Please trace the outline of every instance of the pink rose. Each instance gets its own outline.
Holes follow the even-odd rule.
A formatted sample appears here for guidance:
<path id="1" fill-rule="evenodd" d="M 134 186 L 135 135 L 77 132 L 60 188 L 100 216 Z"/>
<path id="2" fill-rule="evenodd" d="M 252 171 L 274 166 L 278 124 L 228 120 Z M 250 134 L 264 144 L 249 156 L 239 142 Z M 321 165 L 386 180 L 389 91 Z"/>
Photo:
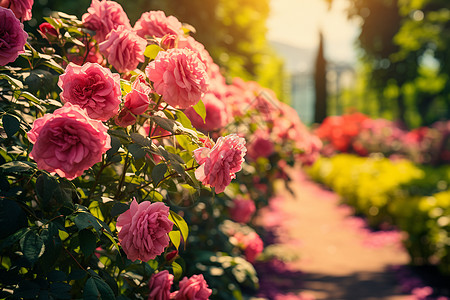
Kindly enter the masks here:
<path id="1" fill-rule="evenodd" d="M 38 168 L 51 172 L 55 172 L 62 177 L 65 177 L 70 180 L 82 175 L 84 171 L 96 163 L 102 161 L 102 156 L 110 147 L 110 137 L 107 133 L 108 128 L 99 121 L 91 119 L 84 110 L 77 106 L 67 102 L 63 107 L 58 109 L 52 114 L 47 114 L 42 117 L 35 120 L 33 124 L 33 128 L 27 133 L 30 142 L 34 144 L 30 157 L 36 161 Z"/>
<path id="2" fill-rule="evenodd" d="M 234 199 L 233 200 L 233 206 L 229 209 L 230 213 L 231 219 L 237 222 L 241 223 L 245 223 L 249 222 L 256 209 L 255 204 L 251 199 L 245 198 L 239 195 Z"/>
<path id="3" fill-rule="evenodd" d="M 112 30 L 107 36 L 105 41 L 99 44 L 99 50 L 107 59 L 110 64 L 119 72 L 126 72 L 134 70 L 138 66 L 139 62 L 145 62 L 144 52 L 147 45 L 146 40 L 138 36 L 134 31 L 127 29 L 121 24 L 117 29 Z"/>
<path id="4" fill-rule="evenodd" d="M 0 66 L 3 66 L 11 62 L 14 62 L 20 54 L 24 52 L 24 46 L 27 40 L 28 35 L 23 29 L 23 24 L 16 18 L 11 10 L 6 8 L 0 7 Z"/>
<path id="5" fill-rule="evenodd" d="M 245 254 L 246 259 L 250 262 L 253 263 L 258 255 L 263 251 L 264 246 L 263 242 L 259 236 L 256 232 L 251 232 L 247 234 L 244 234 L 240 232 L 239 232 L 234 235 L 234 237 L 237 241 L 241 249 L 243 249 Z"/>
<path id="6" fill-rule="evenodd" d="M 183 48 L 187 48 L 195 52 L 200 61 L 203 62 L 206 68 L 208 76 L 211 77 L 212 75 L 213 70 L 210 70 L 212 66 L 214 63 L 212 58 L 209 53 L 205 48 L 204 45 L 197 41 L 192 37 L 190 36 L 186 36 L 188 37 L 180 37 L 177 47 L 181 49 Z"/>
<path id="7" fill-rule="evenodd" d="M 205 69 L 205 65 L 199 60 L 195 53 L 188 49 L 170 49 L 166 51 L 160 51 L 155 59 L 149 63 L 145 70 L 148 78 L 154 83 L 154 87 L 157 93 L 163 96 L 163 100 L 170 105 L 176 108 L 186 108 L 195 105 L 203 96 L 208 89 L 209 79 Z"/>
<path id="8" fill-rule="evenodd" d="M 34 1 L 32 0 L 0 0 L 0 7 L 8 8 L 11 9 L 17 19 L 19 19 L 21 22 L 31 20 L 32 16 L 32 8 Z"/>
<path id="9" fill-rule="evenodd" d="M 180 281 L 179 285 L 180 289 L 177 291 L 171 294 L 171 299 L 178 300 L 205 300 L 209 299 L 210 295 L 212 294 L 212 290 L 208 288 L 207 283 L 202 274 L 198 275 L 194 275 L 188 279 L 189 278 L 185 277 Z"/>
<path id="10" fill-rule="evenodd" d="M 108 120 L 117 114 L 121 101 L 120 74 L 114 74 L 108 69 L 103 67 L 96 63 L 85 63 L 82 67 L 69 62 L 64 74 L 59 77 L 58 85 L 62 90 L 60 97 L 64 103 L 69 102 L 78 105 L 87 111 L 89 117 L 99 120 L 104 121 Z"/>
<path id="11" fill-rule="evenodd" d="M 205 122 L 203 120 L 192 107 L 187 108 L 185 111 L 186 116 L 189 118 L 195 128 L 201 131 L 206 132 L 213 131 L 221 129 L 226 126 L 229 122 L 229 116 L 227 108 L 225 104 L 217 98 L 214 94 L 210 93 L 206 93 L 202 100 L 205 106 L 206 111 L 206 115 Z"/>
<path id="12" fill-rule="evenodd" d="M 153 274 L 149 282 L 149 288 L 150 292 L 148 300 L 170 300 L 170 290 L 173 283 L 174 276 L 167 271 L 166 269 L 155 274 Z"/>
<path id="13" fill-rule="evenodd" d="M 143 75 L 140 75 L 132 84 L 132 91 L 125 96 L 125 100 L 124 105 L 129 109 L 132 114 L 138 115 L 142 114 L 146 111 L 148 107 L 150 102 L 149 97 L 150 92 L 151 94 L 151 89 L 149 85 L 145 81 Z"/>
<path id="14" fill-rule="evenodd" d="M 184 34 L 181 24 L 176 17 L 172 16 L 167 17 L 163 11 L 150 11 L 142 14 L 138 21 L 137 20 L 134 26 L 134 29 L 138 35 L 144 38 L 147 36 L 161 38 L 166 35 L 169 34 L 180 36 Z"/>
<path id="15" fill-rule="evenodd" d="M 88 29 L 92 30 L 96 32 L 95 39 L 100 43 L 104 41 L 106 37 L 113 29 L 117 29 L 121 25 L 127 29 L 131 29 L 130 22 L 126 14 L 120 4 L 114 1 L 106 1 L 92 0 L 91 6 L 88 8 L 88 12 L 83 15 L 82 18 L 83 25 Z"/>
<path id="16" fill-rule="evenodd" d="M 128 259 L 134 261 L 138 259 L 145 262 L 150 260 L 161 254 L 168 245 L 170 240 L 168 234 L 172 230 L 173 222 L 168 219 L 169 213 L 169 208 L 164 203 L 160 202 L 153 203 L 146 201 L 138 204 L 134 198 L 129 209 L 118 217 L 117 222 L 118 234 L 119 240 L 123 249 L 127 255 Z"/>
<path id="17" fill-rule="evenodd" d="M 267 131 L 259 130 L 254 133 L 253 137 L 249 143 L 247 147 L 247 155 L 250 159 L 254 161 L 261 157 L 269 157 L 274 151 L 274 146 L 272 141 Z"/>
<path id="18" fill-rule="evenodd" d="M 215 192 L 220 193 L 224 191 L 226 187 L 230 184 L 232 179 L 236 177 L 235 173 L 241 170 L 244 157 L 246 153 L 245 140 L 234 134 L 232 134 L 225 137 L 219 137 L 215 145 L 211 148 L 201 147 L 194 150 L 194 157 L 200 166 L 195 172 L 196 178 L 201 181 L 203 185 L 215 187 Z"/>
<path id="19" fill-rule="evenodd" d="M 124 107 L 119 113 L 115 119 L 115 123 L 119 126 L 124 127 L 124 128 L 128 126 L 132 125 L 136 123 L 136 116 L 129 111 L 128 108 Z"/>

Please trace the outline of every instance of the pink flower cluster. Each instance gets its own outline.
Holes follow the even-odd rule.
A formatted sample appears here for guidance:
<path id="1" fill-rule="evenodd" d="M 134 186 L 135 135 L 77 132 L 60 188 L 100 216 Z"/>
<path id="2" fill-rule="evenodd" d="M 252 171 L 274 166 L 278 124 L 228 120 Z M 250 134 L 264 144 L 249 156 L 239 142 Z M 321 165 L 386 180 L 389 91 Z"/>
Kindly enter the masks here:
<path id="1" fill-rule="evenodd" d="M 28 35 L 23 28 L 23 24 L 15 17 L 14 13 L 10 9 L 4 8 L 0 6 L 0 66 L 3 66 L 11 62 L 14 62 L 20 54 L 24 52 L 24 46 L 26 42 Z"/>
<path id="2" fill-rule="evenodd" d="M 208 288 L 207 283 L 202 275 L 194 275 L 190 278 L 184 277 L 179 283 L 179 290 L 171 293 L 170 290 L 173 283 L 173 276 L 166 269 L 152 276 L 149 282 L 149 286 L 150 292 L 148 300 L 170 300 L 168 299 L 177 300 L 208 300 L 213 291 Z"/>
<path id="3" fill-rule="evenodd" d="M 55 173 L 70 180 L 82 175 L 84 171 L 96 163 L 102 161 L 102 156 L 110 147 L 110 137 L 107 133 L 107 127 L 97 120 L 92 120 L 82 108 L 67 102 L 64 107 L 58 109 L 52 114 L 47 114 L 40 118 L 35 120 L 32 128 L 28 133 L 28 138 L 34 145 L 30 157 L 37 162 L 37 167 L 52 173 Z"/>
<path id="4" fill-rule="evenodd" d="M 224 191 L 226 187 L 230 184 L 232 179 L 236 177 L 235 173 L 241 170 L 244 157 L 246 153 L 245 140 L 234 134 L 232 134 L 225 137 L 220 137 L 212 148 L 202 147 L 194 150 L 194 157 L 200 166 L 195 172 L 196 178 L 201 181 L 203 185 L 215 187 L 215 193 L 220 193 Z"/>
<path id="5" fill-rule="evenodd" d="M 128 258 L 133 261 L 140 260 L 145 262 L 155 258 L 162 253 L 169 244 L 170 240 L 168 234 L 172 230 L 173 222 L 168 219 L 169 213 L 169 208 L 162 202 L 151 203 L 147 201 L 138 204 L 135 199 L 131 202 L 130 209 L 125 212 L 118 217 L 116 225 L 119 231 L 118 235 L 120 243 Z"/>

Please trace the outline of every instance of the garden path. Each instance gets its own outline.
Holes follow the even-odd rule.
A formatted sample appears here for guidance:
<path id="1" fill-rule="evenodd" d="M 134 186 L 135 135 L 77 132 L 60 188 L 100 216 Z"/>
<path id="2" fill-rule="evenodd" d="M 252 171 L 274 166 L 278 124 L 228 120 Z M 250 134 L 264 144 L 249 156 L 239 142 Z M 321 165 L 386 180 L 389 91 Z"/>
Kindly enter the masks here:
<path id="1" fill-rule="evenodd" d="M 302 294 L 312 295 L 315 299 L 350 300 L 391 300 L 412 299 L 402 294 L 390 266 L 408 264 L 408 256 L 406 252 L 399 244 L 399 238 L 373 236 L 361 226 L 361 220 L 351 217 L 351 212 L 349 208 L 340 206 L 338 196 L 334 193 L 309 180 L 297 167 L 287 171 L 293 179 L 286 188 L 283 182 L 276 182 L 277 194 L 281 196 L 271 204 L 271 209 L 280 210 L 284 216 L 276 229 L 277 242 L 294 252 L 300 258 L 289 263 L 290 267 L 303 273 L 298 280 L 293 282 L 293 288 L 287 292 L 297 294 L 302 290 Z M 261 220 L 265 218 L 263 212 Z M 290 188 L 293 194 L 289 193 Z"/>

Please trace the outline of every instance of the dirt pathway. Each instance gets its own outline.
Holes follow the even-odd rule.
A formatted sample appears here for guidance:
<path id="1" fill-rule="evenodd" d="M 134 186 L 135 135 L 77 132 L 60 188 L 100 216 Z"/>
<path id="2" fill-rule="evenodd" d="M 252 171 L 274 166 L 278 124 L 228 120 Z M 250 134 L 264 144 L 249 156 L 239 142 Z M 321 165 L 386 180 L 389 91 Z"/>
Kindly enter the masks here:
<path id="1" fill-rule="evenodd" d="M 288 192 L 281 182 L 276 183 L 280 196 L 270 208 L 282 210 L 285 216 L 276 230 L 277 240 L 287 247 L 295 248 L 300 258 L 291 264 L 292 269 L 303 271 L 300 281 L 290 292 L 296 293 L 301 291 L 313 296 L 317 299 L 350 300 L 365 300 L 374 299 L 395 300 L 408 299 L 408 296 L 402 295 L 396 282 L 393 273 L 389 270 L 389 266 L 408 264 L 408 255 L 398 244 L 398 238 L 391 241 L 389 235 L 381 237 L 380 242 L 375 241 L 380 236 L 372 236 L 358 224 L 361 220 L 351 217 L 349 210 L 339 206 L 339 200 L 337 195 L 308 180 L 299 170 L 292 169 L 290 173 L 294 180 L 289 184 L 289 188 L 294 192 L 294 196 Z"/>

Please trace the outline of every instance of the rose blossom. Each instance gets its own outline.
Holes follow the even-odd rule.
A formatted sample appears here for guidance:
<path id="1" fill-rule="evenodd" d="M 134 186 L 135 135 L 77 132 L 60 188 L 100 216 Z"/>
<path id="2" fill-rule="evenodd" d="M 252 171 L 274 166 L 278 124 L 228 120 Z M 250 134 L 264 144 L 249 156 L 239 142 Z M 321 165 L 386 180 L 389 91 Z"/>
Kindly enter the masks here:
<path id="1" fill-rule="evenodd" d="M 212 293 L 212 290 L 208 288 L 207 283 L 202 274 L 198 275 L 194 275 L 189 278 L 185 277 L 181 280 L 179 284 L 180 288 L 179 290 L 171 294 L 171 299 L 178 300 L 207 300 Z"/>
<path id="2" fill-rule="evenodd" d="M 123 25 L 125 29 L 131 29 L 130 21 L 129 20 L 121 5 L 114 1 L 106 1 L 92 0 L 91 6 L 88 8 L 88 12 L 83 15 L 82 18 L 83 25 L 88 29 L 92 30 L 96 32 L 95 39 L 100 43 L 104 41 L 106 37 L 113 29 L 117 29 L 119 25 Z"/>
<path id="3" fill-rule="evenodd" d="M 117 29 L 112 30 L 107 36 L 105 41 L 99 44 L 99 50 L 107 59 L 110 64 L 120 72 L 126 72 L 134 70 L 138 66 L 139 62 L 145 62 L 144 52 L 147 44 L 146 40 L 138 36 L 134 31 L 127 29 L 121 24 Z"/>
<path id="4" fill-rule="evenodd" d="M 173 222 L 168 219 L 169 213 L 169 208 L 164 203 L 160 202 L 153 203 L 146 201 L 138 204 L 134 198 L 129 209 L 118 217 L 117 222 L 118 234 L 119 240 L 123 249 L 127 255 L 128 259 L 134 261 L 138 259 L 145 262 L 161 254 L 168 245 L 170 240 L 168 234 L 172 230 Z"/>
<path id="5" fill-rule="evenodd" d="M 217 98 L 214 94 L 210 93 L 206 93 L 202 100 L 204 104 L 206 112 L 205 122 L 197 113 L 193 107 L 190 107 L 185 110 L 186 115 L 190 120 L 195 128 L 204 132 L 212 131 L 220 129 L 227 125 L 229 121 L 229 116 L 227 108 L 225 104 Z"/>
<path id="6" fill-rule="evenodd" d="M 58 85 L 62 90 L 60 96 L 63 102 L 68 102 L 76 104 L 85 109 L 90 117 L 97 120 L 106 121 L 117 114 L 121 102 L 120 75 L 114 74 L 108 69 L 103 67 L 96 63 L 85 63 L 82 67 L 69 62 L 64 74 L 59 77 Z"/>
<path id="7" fill-rule="evenodd" d="M 220 193 L 224 191 L 226 186 L 230 184 L 231 180 L 236 177 L 235 173 L 241 170 L 244 157 L 246 153 L 245 140 L 234 134 L 232 134 L 225 137 L 219 137 L 215 145 L 211 149 L 206 147 L 201 147 L 194 150 L 194 157 L 200 166 L 195 172 L 196 178 L 201 181 L 203 185 L 215 187 L 215 192 Z"/>
<path id="8" fill-rule="evenodd" d="M 243 196 L 238 195 L 234 200 L 233 198 L 233 205 L 230 209 L 229 212 L 230 210 L 231 219 L 237 222 L 242 223 L 246 223 L 250 221 L 251 217 L 255 211 L 256 209 L 254 202 L 250 199 L 246 198 L 241 197 Z"/>
<path id="9" fill-rule="evenodd" d="M 137 20 L 134 26 L 134 29 L 138 35 L 144 38 L 147 36 L 161 38 L 168 34 L 172 34 L 178 36 L 183 35 L 182 25 L 176 17 L 172 16 L 167 17 L 163 11 L 150 11 L 142 14 L 138 21 Z"/>
<path id="10" fill-rule="evenodd" d="M 17 19 L 19 19 L 21 22 L 31 20 L 32 16 L 32 8 L 34 1 L 32 0 L 0 0 L 0 7 L 8 8 L 11 9 Z"/>
<path id="11" fill-rule="evenodd" d="M 11 10 L 6 8 L 0 7 L 0 66 L 3 66 L 7 64 L 16 60 L 20 53 L 24 53 L 24 46 L 26 42 L 28 35 L 23 29 L 23 24 L 16 18 Z"/>
<path id="12" fill-rule="evenodd" d="M 180 37 L 177 47 L 180 48 L 187 48 L 195 52 L 200 61 L 204 63 L 205 67 L 206 67 L 207 73 L 211 80 L 213 70 L 210 70 L 213 65 L 215 65 L 213 60 L 209 53 L 205 48 L 203 44 L 197 41 L 192 37 L 190 36 L 186 36 L 188 37 Z"/>
<path id="13" fill-rule="evenodd" d="M 237 241 L 241 249 L 243 249 L 245 254 L 246 259 L 250 262 L 253 263 L 258 255 L 263 251 L 264 247 L 264 246 L 263 242 L 259 236 L 256 232 L 251 232 L 247 234 L 244 234 L 240 232 L 239 232 L 234 235 L 234 237 Z"/>
<path id="14" fill-rule="evenodd" d="M 153 274 L 149 282 L 149 288 L 150 292 L 148 300 L 170 300 L 170 290 L 173 283 L 174 276 L 167 271 L 166 269 L 155 274 Z"/>
<path id="15" fill-rule="evenodd" d="M 140 75 L 132 84 L 132 90 L 125 96 L 125 100 L 124 105 L 129 109 L 132 114 L 138 115 L 143 114 L 147 109 L 149 105 L 150 101 L 148 96 L 151 92 L 151 88 L 145 81 L 143 75 Z"/>
<path id="16" fill-rule="evenodd" d="M 154 87 L 157 93 L 163 96 L 163 100 L 170 105 L 176 108 L 186 108 L 195 105 L 203 96 L 208 89 L 209 79 L 205 69 L 205 65 L 200 61 L 195 53 L 188 49 L 170 49 L 166 51 L 160 51 L 155 59 L 149 63 L 145 70 L 148 78 L 154 83 Z"/>
<path id="17" fill-rule="evenodd" d="M 42 117 L 35 120 L 33 124 L 33 128 L 28 132 L 28 138 L 34 145 L 30 157 L 36 161 L 38 168 L 51 172 L 55 172 L 59 175 L 71 180 L 83 174 L 84 170 L 89 168 L 96 163 L 102 161 L 102 156 L 110 147 L 110 137 L 107 133 L 108 128 L 99 121 L 91 119 L 84 110 L 77 106 L 67 102 L 63 107 L 55 110 L 53 114 L 47 114 Z"/>
<path id="18" fill-rule="evenodd" d="M 249 143 L 247 147 L 247 155 L 250 159 L 254 161 L 261 157 L 269 157 L 274 151 L 274 146 L 272 141 L 268 133 L 262 130 L 259 130 L 254 133 L 254 137 Z"/>

